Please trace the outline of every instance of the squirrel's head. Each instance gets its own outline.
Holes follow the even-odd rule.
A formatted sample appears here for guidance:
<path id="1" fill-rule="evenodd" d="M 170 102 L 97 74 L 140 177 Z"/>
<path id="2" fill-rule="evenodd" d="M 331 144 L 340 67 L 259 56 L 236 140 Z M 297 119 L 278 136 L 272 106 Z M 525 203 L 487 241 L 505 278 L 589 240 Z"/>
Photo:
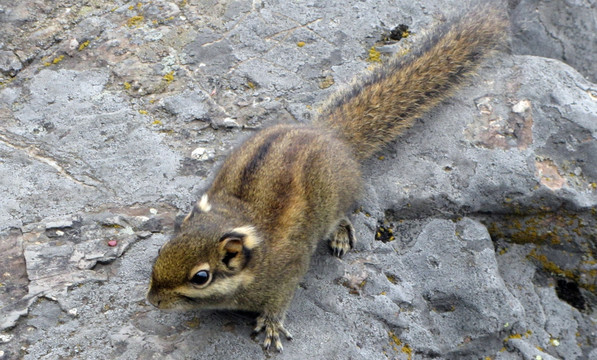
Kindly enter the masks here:
<path id="1" fill-rule="evenodd" d="M 160 309 L 225 308 L 233 306 L 227 305 L 238 291 L 253 282 L 254 276 L 250 269 L 255 252 L 261 243 L 261 239 L 258 235 L 256 229 L 248 225 L 225 225 L 229 224 L 239 224 L 239 220 L 231 216 L 230 212 L 213 209 L 205 194 L 183 221 L 180 233 L 162 247 L 154 263 L 147 296 L 149 302 Z"/>

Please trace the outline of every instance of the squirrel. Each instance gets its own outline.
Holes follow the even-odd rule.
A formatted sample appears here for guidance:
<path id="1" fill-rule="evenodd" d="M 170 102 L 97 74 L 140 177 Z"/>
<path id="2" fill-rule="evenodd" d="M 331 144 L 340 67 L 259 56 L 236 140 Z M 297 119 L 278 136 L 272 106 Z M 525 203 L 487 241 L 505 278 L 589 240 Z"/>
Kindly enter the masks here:
<path id="1" fill-rule="evenodd" d="M 230 153 L 208 189 L 181 223 L 179 233 L 162 246 L 154 263 L 147 296 L 148 301 L 159 309 L 223 309 L 247 311 L 258 313 L 254 334 L 265 330 L 263 346 L 267 350 L 273 343 L 278 352 L 283 350 L 280 333 L 288 339 L 293 338 L 283 325 L 287 309 L 299 282 L 307 270 L 311 256 L 320 240 L 328 240 L 333 254 L 340 257 L 355 246 L 355 233 L 347 214 L 354 206 L 362 190 L 361 164 L 412 125 L 415 120 L 449 96 L 473 74 L 481 62 L 506 41 L 508 22 L 504 9 L 486 5 L 475 8 L 456 20 L 439 27 L 430 33 L 417 48 L 402 56 L 397 56 L 371 70 L 369 74 L 331 97 L 323 107 L 319 117 L 310 125 L 277 125 L 259 131 Z"/>

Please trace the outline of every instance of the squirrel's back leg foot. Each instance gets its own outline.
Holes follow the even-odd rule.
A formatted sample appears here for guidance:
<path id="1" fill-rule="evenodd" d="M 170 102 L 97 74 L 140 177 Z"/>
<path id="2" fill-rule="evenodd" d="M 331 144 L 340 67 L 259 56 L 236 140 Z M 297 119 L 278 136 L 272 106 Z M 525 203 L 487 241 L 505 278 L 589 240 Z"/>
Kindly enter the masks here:
<path id="1" fill-rule="evenodd" d="M 329 245 L 331 249 L 334 256 L 341 257 L 356 245 L 356 239 L 354 233 L 354 229 L 351 223 L 347 218 L 342 218 L 339 222 L 331 236 L 329 241 Z"/>

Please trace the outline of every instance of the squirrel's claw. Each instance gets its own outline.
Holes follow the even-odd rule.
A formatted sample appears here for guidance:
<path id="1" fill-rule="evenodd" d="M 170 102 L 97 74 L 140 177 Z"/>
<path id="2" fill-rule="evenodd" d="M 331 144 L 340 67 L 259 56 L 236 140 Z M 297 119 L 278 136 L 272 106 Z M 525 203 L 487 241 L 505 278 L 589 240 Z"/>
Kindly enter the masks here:
<path id="1" fill-rule="evenodd" d="M 288 340 L 292 340 L 292 335 L 283 327 L 282 320 L 277 319 L 266 315 L 260 315 L 257 319 L 257 324 L 253 331 L 253 334 L 257 334 L 264 330 L 265 330 L 265 339 L 263 343 L 263 347 L 268 351 L 273 341 L 273 343 L 279 353 L 283 351 L 283 346 L 280 339 L 279 333 L 281 332 Z"/>
<path id="2" fill-rule="evenodd" d="M 356 240 L 354 233 L 354 229 L 352 225 L 348 219 L 344 217 L 339 223 L 336 230 L 329 241 L 329 245 L 332 251 L 333 255 L 340 258 L 355 246 Z"/>

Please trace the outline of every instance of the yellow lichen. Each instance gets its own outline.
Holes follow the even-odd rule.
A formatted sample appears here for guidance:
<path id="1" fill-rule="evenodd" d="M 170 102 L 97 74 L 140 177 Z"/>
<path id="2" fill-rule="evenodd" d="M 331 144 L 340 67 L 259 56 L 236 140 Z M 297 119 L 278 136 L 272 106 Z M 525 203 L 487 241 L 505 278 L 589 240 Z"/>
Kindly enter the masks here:
<path id="1" fill-rule="evenodd" d="M 57 64 L 63 60 L 64 59 L 64 55 L 61 55 L 57 57 L 52 60 L 52 64 Z"/>
<path id="2" fill-rule="evenodd" d="M 391 339 L 391 341 L 398 346 L 401 346 L 402 344 L 401 340 L 391 331 L 389 331 L 388 334 Z"/>
<path id="3" fill-rule="evenodd" d="M 510 335 L 505 339 L 503 340 L 506 342 L 512 339 L 522 339 L 522 335 L 517 333 Z"/>
<path id="4" fill-rule="evenodd" d="M 153 125 L 160 125 L 164 124 L 159 120 L 158 121 L 157 119 L 153 121 L 152 124 Z"/>
<path id="5" fill-rule="evenodd" d="M 298 41 L 296 45 L 299 47 L 301 47 L 305 46 L 306 43 L 302 41 Z"/>
<path id="6" fill-rule="evenodd" d="M 174 79 L 174 71 L 170 71 L 170 72 L 164 75 L 163 78 L 165 80 L 169 83 L 171 83 Z"/>
<path id="7" fill-rule="evenodd" d="M 147 115 L 148 113 L 148 111 L 144 110 L 140 109 L 142 110 L 138 110 L 139 113 L 143 115 Z"/>
<path id="8" fill-rule="evenodd" d="M 401 351 L 407 355 L 407 359 L 410 360 L 412 359 L 412 348 L 407 344 L 405 344 L 401 349 Z"/>
<path id="9" fill-rule="evenodd" d="M 333 76 L 329 75 L 322 79 L 319 85 L 320 88 L 323 89 L 329 88 L 331 86 L 335 83 Z"/>
<path id="10" fill-rule="evenodd" d="M 126 90 L 129 90 L 131 88 L 131 84 L 128 82 L 124 82 L 123 85 Z"/>
<path id="11" fill-rule="evenodd" d="M 376 50 L 374 46 L 372 46 L 369 50 L 369 56 L 367 60 L 367 61 L 372 62 L 381 62 L 381 54 L 380 52 Z"/>
<path id="12" fill-rule="evenodd" d="M 194 317 L 194 318 L 190 320 L 185 323 L 189 328 L 197 328 L 200 324 L 200 319 L 196 317 Z"/>
<path id="13" fill-rule="evenodd" d="M 90 43 L 90 40 L 88 40 L 80 44 L 79 48 L 77 49 L 80 51 L 84 50 Z"/>
<path id="14" fill-rule="evenodd" d="M 534 248 L 527 256 L 528 257 L 536 260 L 542 265 L 543 269 L 553 274 L 565 277 L 577 281 L 579 277 L 572 272 L 573 271 L 568 270 L 564 270 L 554 263 L 548 260 L 546 256 L 541 254 L 538 254 Z"/>
<path id="15" fill-rule="evenodd" d="M 144 17 L 140 15 L 139 15 L 131 17 L 127 20 L 127 24 L 129 27 L 133 27 L 138 26 L 144 21 Z"/>

